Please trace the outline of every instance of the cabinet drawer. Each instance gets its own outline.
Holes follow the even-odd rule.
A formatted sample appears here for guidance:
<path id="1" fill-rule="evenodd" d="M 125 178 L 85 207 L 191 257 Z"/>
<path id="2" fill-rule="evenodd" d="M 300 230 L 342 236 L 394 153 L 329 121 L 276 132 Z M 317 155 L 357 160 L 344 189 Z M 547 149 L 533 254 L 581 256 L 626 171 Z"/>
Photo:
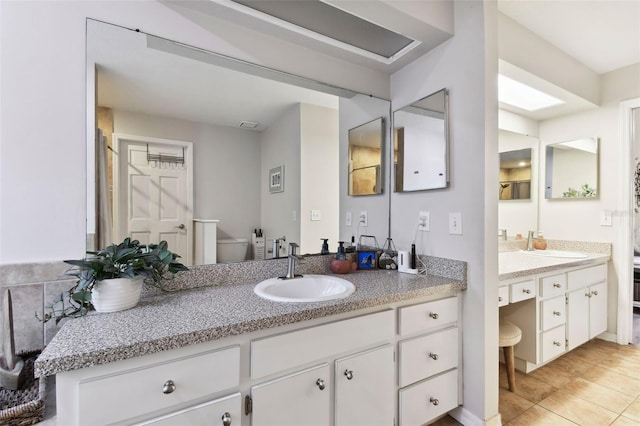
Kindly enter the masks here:
<path id="1" fill-rule="evenodd" d="M 498 306 L 500 307 L 509 304 L 509 286 L 503 286 L 498 288 Z"/>
<path id="2" fill-rule="evenodd" d="M 566 274 L 558 274 L 553 276 L 545 277 L 540 279 L 540 286 L 539 293 L 541 297 L 550 297 L 558 295 L 563 294 L 566 289 Z"/>
<path id="3" fill-rule="evenodd" d="M 418 381 L 458 366 L 458 328 L 452 328 L 425 336 L 400 342 L 399 347 L 399 365 L 400 369 L 399 380 L 399 385 L 403 387 Z"/>
<path id="4" fill-rule="evenodd" d="M 456 296 L 444 299 L 438 300 L 408 307 L 399 308 L 399 320 L 398 333 L 401 335 L 407 335 L 419 332 L 425 332 L 457 321 L 458 317 L 458 300 Z"/>
<path id="5" fill-rule="evenodd" d="M 156 411 L 204 397 L 213 393 L 238 386 L 239 382 L 239 346 L 234 346 L 229 348 L 191 356 L 145 368 L 80 382 L 78 393 L 80 411 L 79 424 L 107 424 Z M 175 384 L 175 390 L 164 394 L 166 385 L 170 380 Z M 110 401 L 106 405 L 103 401 Z"/>
<path id="6" fill-rule="evenodd" d="M 382 343 L 389 343 L 394 337 L 394 319 L 393 310 L 386 310 L 381 312 L 317 326 L 252 341 L 251 346 L 251 378 L 258 378 L 306 364 L 337 354 L 353 351 Z"/>
<path id="7" fill-rule="evenodd" d="M 566 338 L 564 325 L 556 328 L 543 333 L 542 332 L 541 345 L 541 354 L 543 363 L 561 354 L 565 351 L 565 340 Z"/>
<path id="8" fill-rule="evenodd" d="M 568 287 L 569 291 L 588 286 L 597 283 L 605 281 L 607 278 L 607 265 L 605 264 L 595 266 L 573 271 L 568 273 Z"/>
<path id="9" fill-rule="evenodd" d="M 546 300 L 540 302 L 541 308 L 541 329 L 545 331 L 566 323 L 566 304 L 564 296 L 559 296 L 555 298 Z"/>
<path id="10" fill-rule="evenodd" d="M 242 416 L 241 411 L 242 404 L 240 392 L 235 394 L 177 411 L 173 413 L 146 421 L 135 426 L 144 426 L 148 425 L 157 426 L 170 426 L 201 425 L 208 424 L 223 425 L 224 418 L 230 421 L 232 425 L 240 425 Z"/>
<path id="11" fill-rule="evenodd" d="M 456 369 L 406 388 L 399 391 L 399 422 L 401 426 L 410 426 L 421 425 L 429 422 L 439 416 L 458 406 L 458 370 Z"/>
<path id="12" fill-rule="evenodd" d="M 528 299 L 534 298 L 536 296 L 535 281 L 533 279 L 515 283 L 510 285 L 510 303 L 514 303 Z"/>

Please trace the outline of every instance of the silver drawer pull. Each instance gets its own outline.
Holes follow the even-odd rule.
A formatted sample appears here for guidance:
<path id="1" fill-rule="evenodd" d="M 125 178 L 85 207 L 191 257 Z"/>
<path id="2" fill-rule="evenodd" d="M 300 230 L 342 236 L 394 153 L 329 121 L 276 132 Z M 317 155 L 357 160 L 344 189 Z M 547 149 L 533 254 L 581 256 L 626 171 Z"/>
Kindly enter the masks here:
<path id="1" fill-rule="evenodd" d="M 555 341 L 554 340 L 553 345 L 557 346 L 561 346 L 561 343 L 557 341 Z"/>
<path id="2" fill-rule="evenodd" d="M 231 426 L 232 422 L 232 418 L 230 413 L 229 412 L 225 412 L 222 417 L 222 422 L 223 426 Z"/>
<path id="3" fill-rule="evenodd" d="M 557 311 L 553 311 L 553 315 L 557 316 L 561 316 L 561 312 Z"/>
<path id="4" fill-rule="evenodd" d="M 344 375 L 346 376 L 347 380 L 352 380 L 353 378 L 353 371 L 351 370 L 345 370 Z"/>
<path id="5" fill-rule="evenodd" d="M 522 291 L 524 292 L 522 293 L 529 294 L 531 293 L 531 290 L 529 289 L 523 289 Z"/>
<path id="6" fill-rule="evenodd" d="M 432 319 L 438 319 L 439 315 L 438 313 L 430 312 L 429 315 Z"/>
<path id="7" fill-rule="evenodd" d="M 435 353 L 431 352 L 428 356 L 434 360 L 438 360 L 439 359 L 439 355 Z"/>
<path id="8" fill-rule="evenodd" d="M 439 405 L 439 400 L 433 397 L 431 397 L 429 401 L 435 406 Z"/>
<path id="9" fill-rule="evenodd" d="M 592 293 L 586 293 L 585 296 L 588 297 L 592 297 Z"/>
<path id="10" fill-rule="evenodd" d="M 598 292 L 597 291 L 593 291 L 592 294 L 596 296 L 598 295 Z"/>
<path id="11" fill-rule="evenodd" d="M 561 284 L 555 283 L 553 283 L 553 287 L 556 288 L 561 288 Z"/>
<path id="12" fill-rule="evenodd" d="M 317 379 L 316 384 L 320 390 L 324 390 L 325 388 L 325 383 L 321 378 Z"/>
<path id="13" fill-rule="evenodd" d="M 175 391 L 176 390 L 176 386 L 174 382 L 171 380 L 169 380 L 164 383 L 162 390 L 164 394 L 169 394 Z"/>

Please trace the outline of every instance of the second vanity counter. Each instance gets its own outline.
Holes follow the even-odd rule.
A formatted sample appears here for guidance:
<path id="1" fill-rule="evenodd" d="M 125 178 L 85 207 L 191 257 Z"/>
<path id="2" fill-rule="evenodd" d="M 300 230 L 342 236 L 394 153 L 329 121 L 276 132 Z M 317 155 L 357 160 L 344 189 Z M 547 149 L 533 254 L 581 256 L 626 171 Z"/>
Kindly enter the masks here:
<path id="1" fill-rule="evenodd" d="M 520 251 L 499 252 L 499 281 L 515 278 L 554 271 L 562 268 L 584 266 L 608 261 L 610 258 L 610 253 L 596 253 L 582 252 L 587 257 L 581 258 L 568 258 L 533 255 Z"/>
<path id="2" fill-rule="evenodd" d="M 433 275 L 418 276 L 380 270 L 376 271 L 360 271 L 342 276 L 356 285 L 356 291 L 347 298 L 315 303 L 281 303 L 265 300 L 255 295 L 253 289 L 256 283 L 221 285 L 161 294 L 144 298 L 137 307 L 125 311 L 108 314 L 93 313 L 83 318 L 69 321 L 58 333 L 36 361 L 35 374 L 40 377 L 131 358 L 279 326 L 425 297 L 442 295 L 466 289 L 466 281 Z"/>

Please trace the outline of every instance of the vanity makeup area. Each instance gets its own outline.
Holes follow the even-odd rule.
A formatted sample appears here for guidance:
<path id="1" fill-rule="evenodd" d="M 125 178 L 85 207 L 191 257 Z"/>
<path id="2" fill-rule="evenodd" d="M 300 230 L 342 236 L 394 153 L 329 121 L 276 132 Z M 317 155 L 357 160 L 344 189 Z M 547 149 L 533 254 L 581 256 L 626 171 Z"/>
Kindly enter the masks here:
<path id="1" fill-rule="evenodd" d="M 538 229 L 539 182 L 544 182 L 544 197 L 555 202 L 572 202 L 597 197 L 598 155 L 598 139 L 592 138 L 548 144 L 541 156 L 539 143 L 536 138 L 500 130 L 500 223 L 499 284 L 498 302 L 501 321 L 513 322 L 522 332 L 522 340 L 515 347 L 515 368 L 528 373 L 599 335 L 607 331 L 607 266 L 611 256 L 611 244 L 545 239 L 547 246 L 545 250 L 528 250 L 527 231 Z"/>
<path id="2" fill-rule="evenodd" d="M 206 421 L 222 425 L 390 425 L 426 424 L 462 404 L 462 313 L 460 292 L 466 289 L 466 262 L 424 256 L 426 275 L 403 274 L 393 270 L 355 271 L 342 277 L 354 284 L 355 292 L 346 298 L 311 303 L 283 303 L 264 299 L 254 294 L 255 283 L 284 274 L 287 259 L 196 266 L 167 284 L 173 292 L 160 293 L 149 290 L 136 308 L 109 314 L 92 314 L 66 323 L 40 355 L 35 366 L 38 377 L 56 375 L 57 423 L 67 425 L 100 424 L 200 424 Z M 187 65 L 201 71 L 222 68 L 223 72 L 266 75 L 278 90 L 283 90 L 283 78 L 304 87 L 304 96 L 281 107 L 283 117 L 293 109 L 301 121 L 317 119 L 309 105 L 321 97 L 337 110 L 335 149 L 340 160 L 322 172 L 341 177 L 331 191 L 342 212 L 358 209 L 366 201 L 368 216 L 365 230 L 383 242 L 388 235 L 389 190 L 394 174 L 397 192 L 444 188 L 448 186 L 447 93 L 444 89 L 395 113 L 392 129 L 389 102 L 269 70 L 131 30 L 88 19 L 88 88 L 97 80 L 97 105 L 114 109 L 114 128 L 129 126 L 122 140 L 133 141 L 135 119 L 169 138 L 181 139 L 159 120 L 151 122 L 152 111 L 143 113 L 119 110 L 114 76 L 119 73 L 106 63 L 124 52 L 119 40 L 172 62 L 172 71 Z M 253 197 L 262 197 L 262 206 L 279 216 L 290 217 L 293 203 L 309 190 L 304 185 L 308 164 L 304 147 L 273 146 L 256 158 L 256 189 L 236 189 L 232 178 L 227 180 L 236 200 L 247 191 Z M 257 216 L 241 227 L 252 230 L 258 222 L 269 235 L 287 234 L 287 242 L 299 241 L 304 254 L 317 251 L 320 235 L 313 235 L 303 221 L 289 221 L 287 227 L 258 209 Z M 183 148 L 186 169 L 190 158 L 194 159 L 194 217 L 205 211 L 206 199 L 199 199 L 204 185 L 197 181 L 209 164 L 202 154 L 206 147 L 194 143 Z M 296 271 L 303 274 L 329 274 L 332 255 L 307 255 Z M 261 177 L 276 164 L 284 164 L 284 191 L 268 191 Z M 178 246 L 179 226 L 163 237 Z M 298 160 L 270 157 L 275 152 L 293 152 Z M 331 244 L 345 233 L 335 224 Z M 437 141 L 429 150 L 415 137 Z M 234 232 L 221 218 L 219 227 L 232 236 Z M 231 155 L 218 148 L 217 154 L 229 162 Z M 137 133 L 139 141 L 159 135 Z M 88 149 L 90 171 L 95 150 Z M 137 54 L 127 56 L 133 69 Z M 134 149 L 126 158 L 138 159 Z M 214 132 L 203 124 L 201 133 Z M 226 178 L 208 176 L 209 182 Z M 408 162 L 423 157 L 427 162 Z M 208 192 L 204 197 L 223 197 Z"/>

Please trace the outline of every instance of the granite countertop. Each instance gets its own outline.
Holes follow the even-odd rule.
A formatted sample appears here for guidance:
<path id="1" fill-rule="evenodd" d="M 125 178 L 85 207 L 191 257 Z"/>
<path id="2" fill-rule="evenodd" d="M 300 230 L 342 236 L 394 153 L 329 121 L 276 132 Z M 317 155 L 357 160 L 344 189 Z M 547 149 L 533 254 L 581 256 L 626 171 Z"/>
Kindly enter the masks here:
<path id="1" fill-rule="evenodd" d="M 226 337 L 356 310 L 422 297 L 466 289 L 466 280 L 449 278 L 437 275 L 417 276 L 390 271 L 378 270 L 374 271 L 359 271 L 341 276 L 355 284 L 357 290 L 347 298 L 315 303 L 279 303 L 259 298 L 252 292 L 257 280 L 243 284 L 218 285 L 155 295 L 144 297 L 138 306 L 129 310 L 106 314 L 92 313 L 84 317 L 68 321 L 47 346 L 35 363 L 35 375 L 39 377 L 135 357 Z"/>
<path id="2" fill-rule="evenodd" d="M 509 251 L 499 253 L 499 280 L 503 280 L 547 272 L 569 267 L 580 266 L 584 266 L 608 261 L 610 258 L 610 253 L 580 252 L 587 256 L 583 258 L 570 258 L 539 256 L 528 254 L 521 251 Z"/>

